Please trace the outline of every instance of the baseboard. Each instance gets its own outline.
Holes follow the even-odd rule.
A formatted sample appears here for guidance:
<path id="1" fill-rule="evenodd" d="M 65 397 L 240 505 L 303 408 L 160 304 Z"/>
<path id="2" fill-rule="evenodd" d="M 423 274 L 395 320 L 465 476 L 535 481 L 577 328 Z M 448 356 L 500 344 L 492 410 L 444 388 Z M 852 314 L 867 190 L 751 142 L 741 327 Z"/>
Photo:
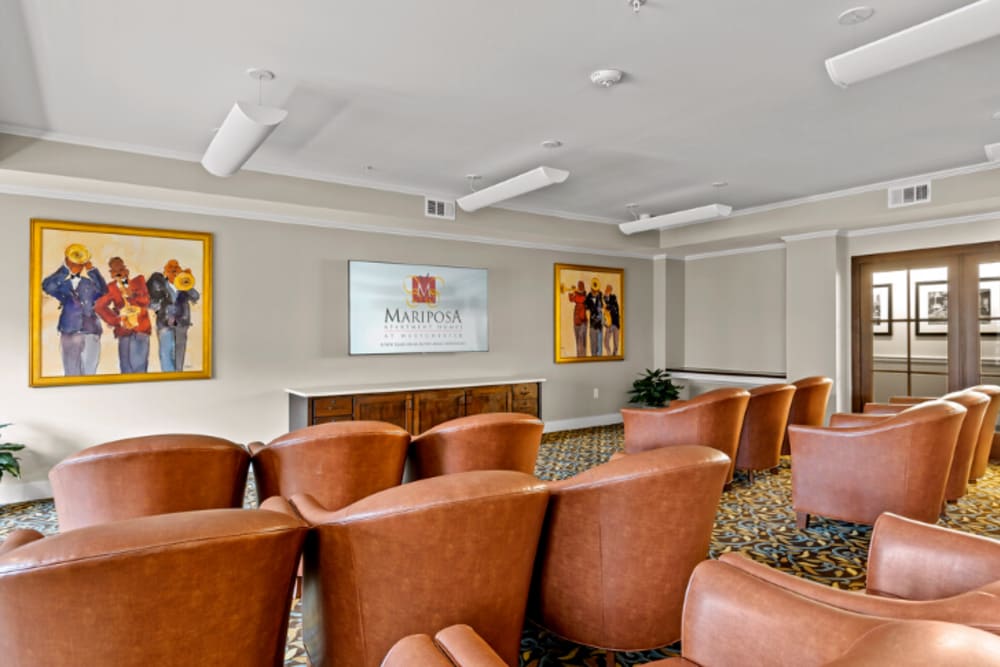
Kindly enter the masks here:
<path id="1" fill-rule="evenodd" d="M 545 422 L 544 432 L 552 432 L 596 427 L 620 423 L 622 422 L 622 416 L 620 412 L 562 420 L 549 421 Z"/>
<path id="2" fill-rule="evenodd" d="M 43 499 L 52 498 L 52 489 L 49 480 L 40 480 L 29 482 L 19 483 L 6 476 L 0 482 L 0 505 Z"/>

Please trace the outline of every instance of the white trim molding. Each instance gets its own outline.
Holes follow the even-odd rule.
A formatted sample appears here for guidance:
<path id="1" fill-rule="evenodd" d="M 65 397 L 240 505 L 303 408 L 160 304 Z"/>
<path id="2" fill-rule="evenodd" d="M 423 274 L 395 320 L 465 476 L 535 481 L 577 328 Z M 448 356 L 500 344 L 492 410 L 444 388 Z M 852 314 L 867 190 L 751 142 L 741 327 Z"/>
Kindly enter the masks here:
<path id="1" fill-rule="evenodd" d="M 847 235 L 839 229 L 834 229 L 788 235 L 780 237 L 782 241 L 786 243 L 826 238 L 832 238 Z"/>
<path id="2" fill-rule="evenodd" d="M 620 412 L 593 416 L 560 420 L 546 421 L 544 425 L 544 432 L 546 433 L 596 427 L 622 423 L 623 419 Z"/>
<path id="3" fill-rule="evenodd" d="M 901 233 L 932 228 L 994 220 L 1000 220 L 1000 210 L 995 210 L 982 213 L 946 218 L 940 218 L 886 226 L 857 229 L 848 231 L 847 236 L 851 238 L 887 234 Z"/>
<path id="4" fill-rule="evenodd" d="M 684 261 L 693 261 L 718 257 L 755 253 L 781 249 L 785 249 L 785 243 L 772 243 L 755 246 L 752 246 L 700 253 L 683 256 Z"/>

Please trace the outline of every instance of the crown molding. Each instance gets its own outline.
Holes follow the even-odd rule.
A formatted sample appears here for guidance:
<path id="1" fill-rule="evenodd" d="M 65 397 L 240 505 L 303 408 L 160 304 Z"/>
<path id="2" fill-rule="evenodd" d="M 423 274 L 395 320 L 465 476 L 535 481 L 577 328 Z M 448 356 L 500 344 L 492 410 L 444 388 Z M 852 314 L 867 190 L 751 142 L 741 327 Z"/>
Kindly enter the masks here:
<path id="1" fill-rule="evenodd" d="M 770 251 L 779 249 L 784 250 L 786 247 L 784 243 L 771 243 L 762 245 L 699 253 L 683 256 L 684 261 L 693 261 L 712 258 L 719 257 Z"/>
<path id="2" fill-rule="evenodd" d="M 781 240 L 786 243 L 825 238 L 832 238 L 840 236 L 845 236 L 845 232 L 835 229 L 833 230 L 826 230 L 781 236 Z"/>
<path id="3" fill-rule="evenodd" d="M 129 195 L 90 191 L 65 187 L 36 185 L 12 182 L 7 176 L 14 172 L 5 172 L 0 168 L 0 194 L 164 211 L 216 217 L 221 217 L 300 225 L 359 232 L 482 244 L 487 245 L 600 256 L 652 260 L 657 250 L 617 250 L 509 239 L 480 235 L 424 230 L 376 223 L 372 224 L 342 221 L 322 214 L 315 216 L 281 212 L 274 207 L 274 202 L 267 202 L 269 209 L 265 210 L 244 206 L 194 204 L 141 194 Z M 56 177 L 63 181 L 78 181 L 82 186 L 89 182 L 84 179 L 71 179 L 67 177 Z M 44 178 L 44 175 L 30 174 L 31 178 Z M 133 186 L 119 185 L 126 190 Z"/>
<path id="4" fill-rule="evenodd" d="M 976 173 L 1000 168 L 1000 162 L 985 161 L 978 163 L 902 177 L 884 181 L 734 210 L 726 219 L 745 216 L 866 193 L 921 180 L 934 180 Z M 200 163 L 202 155 L 138 144 L 81 137 L 81 136 L 0 122 L 0 133 L 108 150 Z M 311 170 L 293 169 L 266 163 L 254 156 L 243 170 L 272 175 L 290 177 L 406 195 L 438 197 L 445 199 L 455 199 L 461 194 L 438 192 L 359 178 L 354 178 Z M 621 220 L 554 209 L 542 209 L 508 204 L 490 207 L 499 209 L 570 220 L 608 224 L 619 224 Z"/>
<path id="5" fill-rule="evenodd" d="M 887 226 L 856 229 L 847 232 L 847 236 L 851 238 L 900 233 L 963 224 L 996 220 L 1000 220 L 1000 210 L 986 212 L 946 218 L 940 218 Z"/>

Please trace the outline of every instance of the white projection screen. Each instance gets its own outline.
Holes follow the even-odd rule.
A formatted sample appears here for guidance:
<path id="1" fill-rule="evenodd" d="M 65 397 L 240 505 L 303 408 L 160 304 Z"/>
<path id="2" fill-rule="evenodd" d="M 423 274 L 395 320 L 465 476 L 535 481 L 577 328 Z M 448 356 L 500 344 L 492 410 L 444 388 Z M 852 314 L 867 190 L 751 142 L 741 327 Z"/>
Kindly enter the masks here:
<path id="1" fill-rule="evenodd" d="M 487 269 L 359 261 L 349 261 L 349 351 L 351 355 L 488 351 L 488 284 Z"/>

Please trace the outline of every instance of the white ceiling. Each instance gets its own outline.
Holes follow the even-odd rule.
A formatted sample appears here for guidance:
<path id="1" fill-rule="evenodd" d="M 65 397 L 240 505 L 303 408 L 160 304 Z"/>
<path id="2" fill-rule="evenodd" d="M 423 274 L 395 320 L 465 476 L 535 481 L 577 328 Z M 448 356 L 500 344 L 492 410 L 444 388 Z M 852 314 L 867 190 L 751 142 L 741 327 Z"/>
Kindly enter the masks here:
<path id="1" fill-rule="evenodd" d="M 984 161 L 983 144 L 1000 141 L 1000 122 L 990 118 L 1000 107 L 1000 40 L 996 38 L 842 90 L 829 82 L 823 59 L 966 4 L 970 0 L 872 0 L 875 17 L 857 26 L 839 26 L 837 14 L 858 3 L 849 0 L 651 0 L 635 15 L 625 0 L 399 0 L 336 2 L 325 0 L 162 0 L 0 0 L 0 128 L 35 129 L 80 141 L 198 159 L 235 99 L 257 99 L 257 85 L 243 73 L 249 66 L 273 69 L 279 78 L 264 87 L 264 103 L 288 108 L 289 116 L 246 167 L 451 196 L 467 193 L 464 174 L 479 173 L 484 186 L 541 164 L 571 170 L 568 182 L 510 201 L 511 207 L 608 219 L 625 219 L 629 201 L 656 215 L 718 201 L 742 208 Z M 626 71 L 624 83 L 607 91 L 589 83 L 589 72 L 606 66 Z M 544 150 L 538 144 L 549 137 L 565 142 L 562 149 Z M 718 179 L 732 184 L 723 190 L 710 187 Z"/>

